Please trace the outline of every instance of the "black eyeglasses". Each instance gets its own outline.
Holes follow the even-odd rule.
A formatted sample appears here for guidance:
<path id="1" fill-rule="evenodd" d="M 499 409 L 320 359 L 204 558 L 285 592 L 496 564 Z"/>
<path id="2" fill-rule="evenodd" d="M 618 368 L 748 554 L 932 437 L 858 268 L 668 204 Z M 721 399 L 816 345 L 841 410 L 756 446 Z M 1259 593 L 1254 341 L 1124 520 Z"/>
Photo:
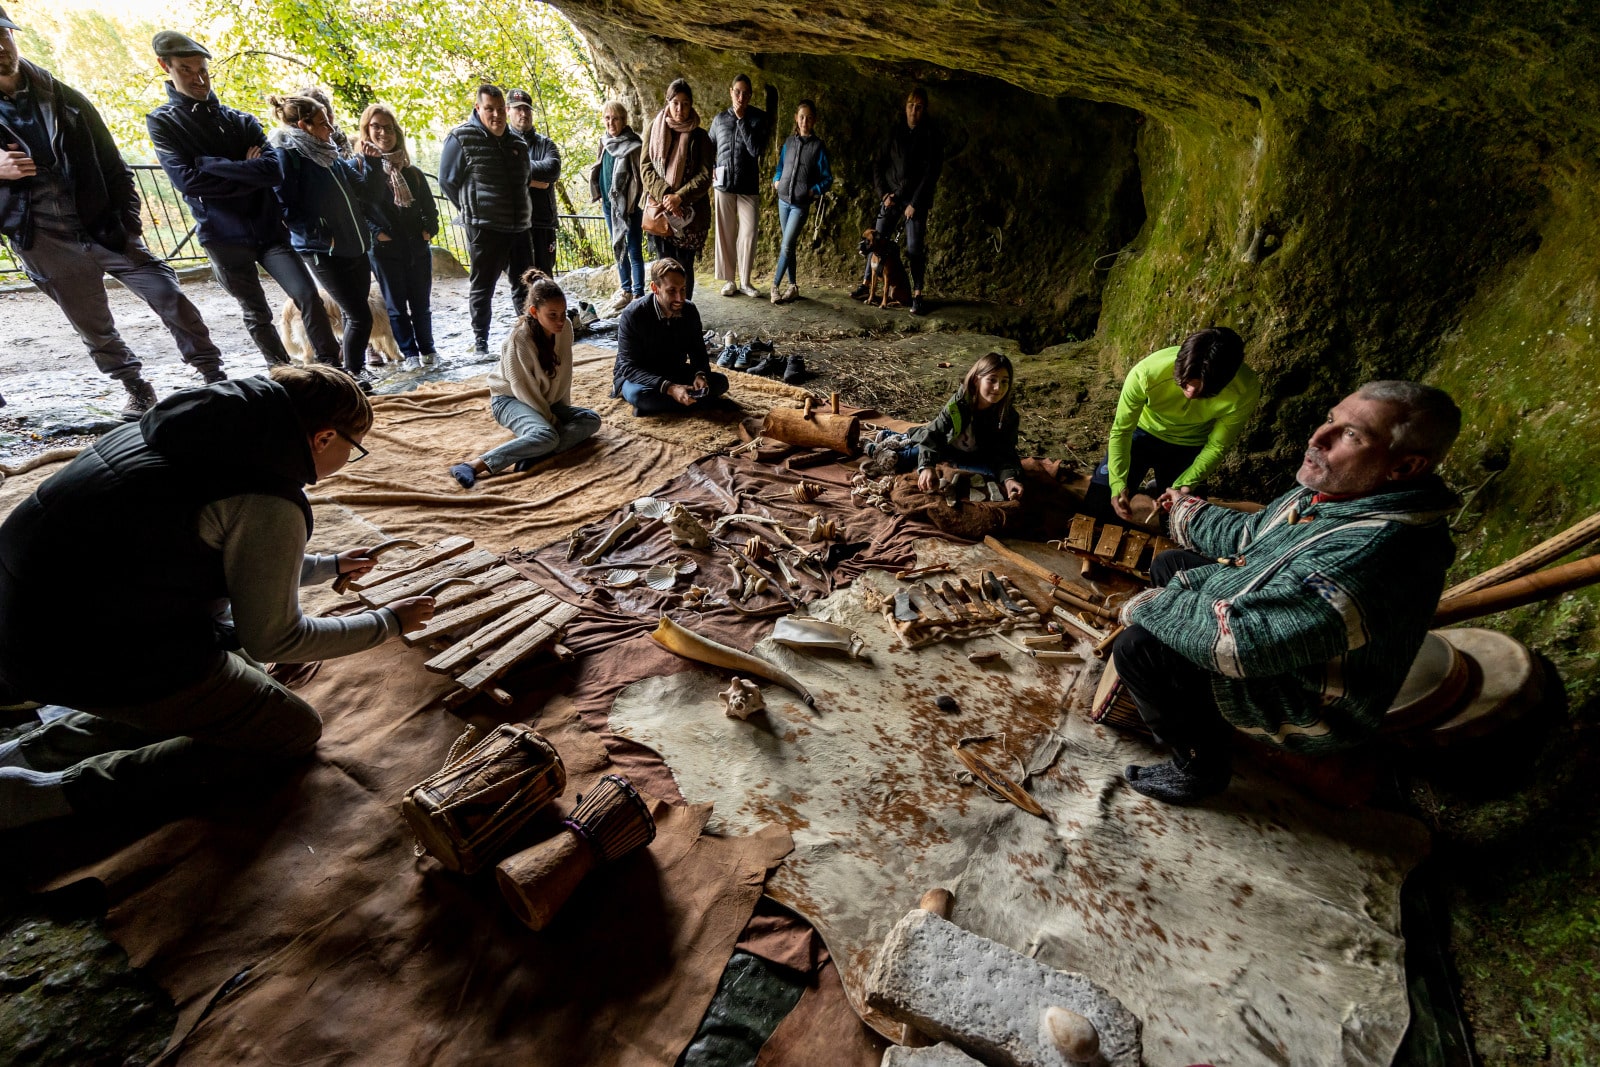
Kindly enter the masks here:
<path id="1" fill-rule="evenodd" d="M 336 434 L 350 445 L 353 453 L 347 461 L 353 463 L 365 458 L 369 455 L 369 451 L 358 442 L 342 431 L 335 429 Z"/>

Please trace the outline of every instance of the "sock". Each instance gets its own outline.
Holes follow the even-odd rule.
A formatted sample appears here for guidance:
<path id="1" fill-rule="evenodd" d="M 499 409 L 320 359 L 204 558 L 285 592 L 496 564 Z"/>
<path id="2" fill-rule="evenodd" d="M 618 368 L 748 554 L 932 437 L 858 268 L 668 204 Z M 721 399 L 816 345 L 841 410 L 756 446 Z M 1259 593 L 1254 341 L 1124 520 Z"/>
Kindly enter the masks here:
<path id="1" fill-rule="evenodd" d="M 473 488 L 477 477 L 471 465 L 467 463 L 459 463 L 449 467 L 449 472 L 464 490 Z"/>
<path id="2" fill-rule="evenodd" d="M 0 768 L 14 767 L 32 770 L 21 751 L 20 745 L 23 738 L 21 737 L 0 744 Z"/>
<path id="3" fill-rule="evenodd" d="M 13 766 L 0 768 L 0 830 L 13 829 L 49 819 L 71 815 L 72 809 L 66 798 L 62 783 L 64 772 L 43 772 Z"/>
<path id="4" fill-rule="evenodd" d="M 1180 767 L 1174 760 L 1147 766 L 1130 765 L 1125 768 L 1124 777 L 1136 792 L 1167 804 L 1189 804 L 1224 791 L 1231 780 L 1231 768 L 1223 762 L 1206 769 L 1193 764 L 1187 769 Z"/>

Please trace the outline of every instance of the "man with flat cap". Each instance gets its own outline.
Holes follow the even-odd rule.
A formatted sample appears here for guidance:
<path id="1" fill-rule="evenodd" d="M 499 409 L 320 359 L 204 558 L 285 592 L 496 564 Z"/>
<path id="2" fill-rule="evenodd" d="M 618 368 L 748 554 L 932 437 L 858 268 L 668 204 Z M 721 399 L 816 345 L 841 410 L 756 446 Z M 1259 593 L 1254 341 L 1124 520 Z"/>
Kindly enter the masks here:
<path id="1" fill-rule="evenodd" d="M 531 96 L 525 89 L 512 89 L 507 94 L 508 125 L 527 142 L 530 165 L 529 191 L 531 211 L 531 234 L 533 265 L 554 279 L 559 215 L 555 186 L 560 177 L 562 164 L 559 148 L 552 139 L 535 132 Z"/>
<path id="2" fill-rule="evenodd" d="M 142 363 L 118 334 L 102 278 L 108 273 L 146 302 L 172 334 L 183 359 L 209 383 L 226 379 L 220 355 L 197 308 L 183 293 L 173 269 L 150 253 L 141 240 L 140 199 L 131 174 L 98 112 L 84 96 L 21 56 L 13 32 L 19 28 L 0 8 L 0 230 L 33 282 L 56 302 L 84 342 L 101 371 L 124 385 L 129 397 L 122 416 L 134 420 L 156 404 L 155 390 L 141 377 Z"/>
<path id="3" fill-rule="evenodd" d="M 269 367 L 289 362 L 258 274 L 258 265 L 267 271 L 298 308 L 308 341 L 320 362 L 337 364 L 341 350 L 309 270 L 293 248 L 274 187 L 283 181 L 278 156 L 266 149 L 267 139 L 256 117 L 220 104 L 211 86 L 208 49 L 184 34 L 168 30 L 155 35 L 152 48 L 169 79 L 165 84 L 168 102 L 146 115 L 147 128 L 159 161 L 175 189 L 183 195 L 198 226 L 198 240 L 208 255 L 216 282 L 238 301 L 246 327 Z"/>

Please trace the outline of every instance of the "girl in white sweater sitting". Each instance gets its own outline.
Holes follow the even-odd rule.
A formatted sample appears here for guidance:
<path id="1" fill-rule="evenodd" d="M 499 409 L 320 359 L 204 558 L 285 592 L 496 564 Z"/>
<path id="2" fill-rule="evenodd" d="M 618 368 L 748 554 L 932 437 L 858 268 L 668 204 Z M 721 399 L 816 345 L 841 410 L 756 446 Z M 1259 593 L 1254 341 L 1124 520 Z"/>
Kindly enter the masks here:
<path id="1" fill-rule="evenodd" d="M 541 271 L 532 268 L 522 276 L 529 293 L 529 307 L 503 344 L 498 369 L 488 377 L 492 413 L 495 420 L 518 436 L 512 440 L 477 457 L 451 466 L 450 473 L 464 489 L 473 487 L 477 478 L 510 470 L 523 470 L 537 459 L 572 448 L 591 437 L 601 426 L 600 416 L 594 411 L 570 405 L 574 329 L 567 315 L 567 301 L 559 285 Z"/>

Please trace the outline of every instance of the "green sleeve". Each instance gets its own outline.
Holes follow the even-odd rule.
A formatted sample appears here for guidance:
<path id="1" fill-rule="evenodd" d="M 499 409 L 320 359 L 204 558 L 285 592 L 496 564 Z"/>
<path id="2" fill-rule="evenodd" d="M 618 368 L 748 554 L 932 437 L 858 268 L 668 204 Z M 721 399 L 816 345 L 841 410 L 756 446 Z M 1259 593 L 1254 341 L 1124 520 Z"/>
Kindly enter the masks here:
<path id="1" fill-rule="evenodd" d="M 1147 389 L 1141 369 L 1143 361 L 1129 371 L 1121 391 L 1108 442 L 1108 470 L 1111 496 L 1117 497 L 1125 490 L 1130 476 L 1132 435 L 1147 401 Z"/>
<path id="2" fill-rule="evenodd" d="M 1260 519 L 1271 512 L 1271 508 L 1253 513 L 1215 505 L 1199 497 L 1184 497 L 1173 507 L 1169 521 L 1170 536 L 1182 547 L 1213 558 L 1240 554 L 1256 536 Z"/>
<path id="3" fill-rule="evenodd" d="M 1205 445 L 1187 469 L 1174 480 L 1174 487 L 1189 486 L 1204 480 L 1224 454 L 1237 442 L 1253 414 L 1259 399 L 1259 387 L 1251 392 L 1242 396 L 1226 415 L 1220 417 L 1214 422 Z"/>

